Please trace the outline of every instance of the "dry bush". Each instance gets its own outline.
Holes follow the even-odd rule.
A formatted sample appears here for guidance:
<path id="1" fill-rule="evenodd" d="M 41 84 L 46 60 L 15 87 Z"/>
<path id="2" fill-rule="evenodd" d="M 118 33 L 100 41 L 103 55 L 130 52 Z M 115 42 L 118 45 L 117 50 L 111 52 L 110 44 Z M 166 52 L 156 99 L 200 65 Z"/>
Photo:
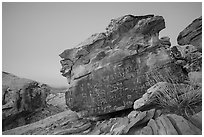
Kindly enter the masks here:
<path id="1" fill-rule="evenodd" d="M 170 112 L 176 113 L 183 116 L 187 118 L 196 113 L 197 110 L 202 108 L 202 88 L 200 87 L 196 87 L 190 86 L 190 85 L 183 89 L 179 89 L 175 84 L 174 88 L 170 89 L 167 89 L 161 92 L 157 92 L 153 97 L 154 103 L 155 101 L 157 105 L 163 109 L 167 110 Z"/>

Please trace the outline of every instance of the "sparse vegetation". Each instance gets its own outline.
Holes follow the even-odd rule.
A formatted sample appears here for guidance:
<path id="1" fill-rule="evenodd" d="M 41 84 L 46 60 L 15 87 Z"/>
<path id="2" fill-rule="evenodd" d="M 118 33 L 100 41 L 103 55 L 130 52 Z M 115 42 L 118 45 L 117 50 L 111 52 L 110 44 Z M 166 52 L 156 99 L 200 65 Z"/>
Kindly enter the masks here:
<path id="1" fill-rule="evenodd" d="M 162 91 L 163 92 L 158 92 L 153 96 L 153 100 L 155 101 L 158 106 L 165 110 L 169 112 L 175 113 L 184 117 L 187 118 L 194 114 L 202 109 L 202 88 L 200 87 L 194 87 L 189 85 L 181 91 L 181 89 L 180 89 L 175 86 L 174 87 L 174 88 Z"/>

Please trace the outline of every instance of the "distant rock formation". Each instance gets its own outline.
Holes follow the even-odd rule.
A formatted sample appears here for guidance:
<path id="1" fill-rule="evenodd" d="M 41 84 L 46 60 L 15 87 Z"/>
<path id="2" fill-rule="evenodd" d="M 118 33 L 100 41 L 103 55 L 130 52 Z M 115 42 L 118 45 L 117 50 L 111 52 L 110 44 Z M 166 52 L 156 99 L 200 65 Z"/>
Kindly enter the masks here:
<path id="1" fill-rule="evenodd" d="M 95 115 L 100 115 L 125 109 L 132 108 L 134 101 L 142 96 L 148 88 L 159 82 L 166 81 L 166 82 L 175 83 L 183 82 L 186 78 L 186 76 L 179 65 L 175 64 L 170 54 L 169 48 L 171 44 L 168 37 L 159 38 L 159 31 L 165 28 L 165 23 L 162 16 L 156 16 L 152 15 L 140 16 L 127 15 L 116 19 L 112 19 L 111 22 L 106 29 L 105 33 L 94 34 L 75 48 L 65 50 L 64 52 L 60 54 L 62 67 L 61 71 L 62 75 L 68 79 L 69 87 L 68 91 L 66 93 L 66 103 L 71 110 L 79 112 L 84 116 Z"/>
<path id="2" fill-rule="evenodd" d="M 180 32 L 178 36 L 177 41 L 179 45 L 190 45 L 188 44 L 195 46 L 201 53 L 202 51 L 202 16 L 196 19 L 181 32 Z"/>
<path id="3" fill-rule="evenodd" d="M 200 17 L 196 19 L 181 32 L 180 32 L 178 37 L 177 40 L 179 45 L 178 45 L 171 47 L 172 54 L 177 61 L 175 62 L 180 65 L 181 65 L 184 70 L 188 73 L 191 84 L 193 82 L 198 84 L 200 83 L 201 85 L 202 73 L 202 17 Z"/>
<path id="4" fill-rule="evenodd" d="M 59 104 L 58 102 L 55 102 L 55 105 L 51 105 L 53 104 L 53 100 L 59 100 L 57 95 L 51 98 L 50 97 L 51 96 L 50 91 L 54 89 L 45 84 L 40 83 L 32 80 L 18 77 L 12 74 L 6 72 L 2 72 L 2 116 L 3 130 L 6 130 L 20 126 L 31 123 L 46 117 L 47 116 L 52 115 L 57 113 L 55 112 L 62 112 L 60 111 L 64 109 L 62 108 L 58 108 L 57 104 Z M 60 104 L 64 104 L 65 104 L 65 100 L 62 101 L 64 93 L 63 96 L 61 93 L 61 99 L 62 97 Z M 54 113 L 52 110 L 50 111 L 51 108 L 54 109 Z M 45 112 L 44 112 L 40 109 L 45 109 Z M 47 98 L 47 97 L 49 94 L 49 98 Z M 44 113 L 44 114 L 40 114 L 40 113 Z"/>

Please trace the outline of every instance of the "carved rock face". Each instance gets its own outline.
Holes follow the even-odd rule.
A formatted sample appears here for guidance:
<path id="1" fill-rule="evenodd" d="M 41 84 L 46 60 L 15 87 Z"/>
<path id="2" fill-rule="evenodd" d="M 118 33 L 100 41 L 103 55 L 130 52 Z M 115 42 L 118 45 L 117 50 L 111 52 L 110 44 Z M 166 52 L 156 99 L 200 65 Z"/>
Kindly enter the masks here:
<path id="1" fill-rule="evenodd" d="M 107 32 L 93 35 L 77 47 L 72 49 L 65 50 L 60 56 L 63 60 L 61 61 L 62 67 L 61 71 L 63 76 L 64 76 L 68 79 L 69 89 L 66 93 L 66 103 L 71 110 L 76 111 L 80 111 L 84 116 L 91 115 L 100 115 L 132 107 L 134 101 L 142 96 L 148 88 L 160 81 L 175 82 L 175 83 L 183 81 L 185 77 L 180 68 L 174 64 L 169 52 L 163 46 L 158 37 L 159 31 L 166 27 L 165 25 L 163 17 L 150 15 L 144 16 L 136 16 L 128 15 L 123 17 L 112 20 L 112 21 L 107 28 Z"/>

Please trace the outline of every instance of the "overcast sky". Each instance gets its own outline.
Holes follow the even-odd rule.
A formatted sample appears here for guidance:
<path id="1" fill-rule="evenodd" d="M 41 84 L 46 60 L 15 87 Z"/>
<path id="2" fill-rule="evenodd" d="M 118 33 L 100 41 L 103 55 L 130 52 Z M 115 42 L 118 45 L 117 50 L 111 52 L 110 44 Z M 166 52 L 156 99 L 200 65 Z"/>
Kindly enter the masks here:
<path id="1" fill-rule="evenodd" d="M 2 24 L 3 37 L 2 38 L 2 68 L 3 70 L 14 74 L 18 76 L 35 80 L 46 83 L 53 86 L 66 86 L 67 84 L 66 78 L 60 75 L 60 70 L 61 66 L 59 62 L 60 60 L 59 54 L 66 49 L 71 48 L 75 46 L 93 34 L 99 32 L 104 32 L 106 27 L 112 18 L 120 17 L 127 14 L 140 15 L 151 14 L 160 15 L 164 17 L 166 24 L 166 28 L 160 32 L 160 37 L 165 36 L 169 36 L 173 45 L 177 44 L 176 39 L 180 31 L 181 31 L 196 18 L 202 16 L 202 3 L 140 3 L 137 2 L 133 3 L 3 3 Z"/>

